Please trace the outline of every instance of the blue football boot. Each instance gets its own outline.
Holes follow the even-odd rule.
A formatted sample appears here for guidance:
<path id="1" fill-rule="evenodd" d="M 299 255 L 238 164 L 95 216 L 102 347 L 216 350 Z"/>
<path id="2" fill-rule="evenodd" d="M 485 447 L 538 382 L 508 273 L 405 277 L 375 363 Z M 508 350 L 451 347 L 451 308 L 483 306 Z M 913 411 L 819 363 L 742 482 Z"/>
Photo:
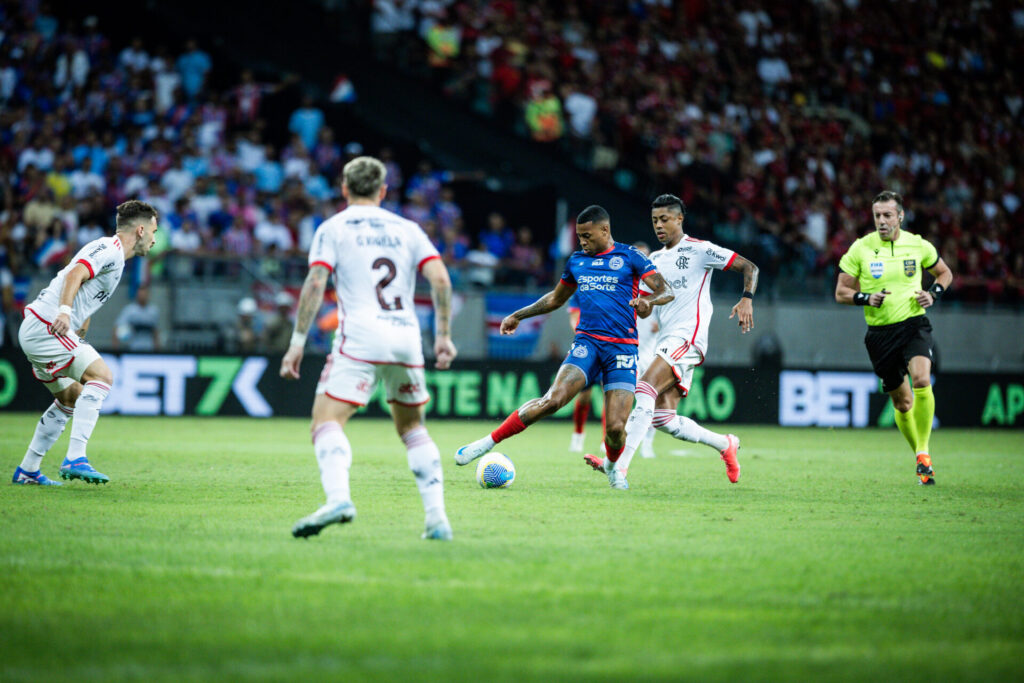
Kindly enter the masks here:
<path id="1" fill-rule="evenodd" d="M 66 479 L 81 479 L 87 483 L 100 484 L 104 484 L 109 482 L 108 476 L 95 470 L 84 456 L 72 461 L 65 458 L 59 470 L 61 478 Z"/>

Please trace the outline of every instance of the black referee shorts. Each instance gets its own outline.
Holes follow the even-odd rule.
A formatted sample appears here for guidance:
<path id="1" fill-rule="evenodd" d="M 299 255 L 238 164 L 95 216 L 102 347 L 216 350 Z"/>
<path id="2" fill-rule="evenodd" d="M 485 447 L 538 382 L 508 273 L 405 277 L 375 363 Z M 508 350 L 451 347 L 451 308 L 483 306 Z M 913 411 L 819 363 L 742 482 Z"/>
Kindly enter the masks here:
<path id="1" fill-rule="evenodd" d="M 902 384 L 904 376 L 908 373 L 908 363 L 914 356 L 922 356 L 932 359 L 933 340 L 931 335 L 932 329 L 930 322 L 924 314 L 894 324 L 877 326 L 869 326 L 864 340 L 875 374 L 881 378 L 883 391 L 890 392 L 896 389 Z"/>

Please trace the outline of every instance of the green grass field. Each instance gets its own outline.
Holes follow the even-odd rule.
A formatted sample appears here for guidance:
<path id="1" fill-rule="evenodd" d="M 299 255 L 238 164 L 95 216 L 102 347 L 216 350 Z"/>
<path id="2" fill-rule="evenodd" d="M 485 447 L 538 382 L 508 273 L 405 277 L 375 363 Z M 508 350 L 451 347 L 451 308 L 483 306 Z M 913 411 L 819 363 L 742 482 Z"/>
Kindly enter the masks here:
<path id="1" fill-rule="evenodd" d="M 916 486 L 912 460 L 897 432 L 740 428 L 742 480 L 731 486 L 715 453 L 658 434 L 655 460 L 634 460 L 628 493 L 616 491 L 567 450 L 569 422 L 541 423 L 499 447 L 517 463 L 517 480 L 510 490 L 485 491 L 476 486 L 472 467 L 456 468 L 450 456 L 456 447 L 495 426 L 480 422 L 430 424 L 443 456 L 453 543 L 422 542 L 422 509 L 401 445 L 388 422 L 356 419 L 346 429 L 356 453 L 351 477 L 359 519 L 304 542 L 290 537 L 290 525 L 323 502 L 306 420 L 103 418 L 90 445 L 92 463 L 113 479 L 105 488 L 71 482 L 60 488 L 0 487 L 0 681 L 391 680 L 672 680 L 719 681 L 780 680 L 1022 680 L 1024 671 L 1024 433 L 941 430 L 932 438 L 938 487 Z M 19 464 L 37 415 L 0 414 L 0 449 L 5 477 Z M 44 462 L 44 472 L 54 477 L 67 443 L 67 433 Z M 595 447 L 600 427 L 593 424 L 587 437 Z"/>

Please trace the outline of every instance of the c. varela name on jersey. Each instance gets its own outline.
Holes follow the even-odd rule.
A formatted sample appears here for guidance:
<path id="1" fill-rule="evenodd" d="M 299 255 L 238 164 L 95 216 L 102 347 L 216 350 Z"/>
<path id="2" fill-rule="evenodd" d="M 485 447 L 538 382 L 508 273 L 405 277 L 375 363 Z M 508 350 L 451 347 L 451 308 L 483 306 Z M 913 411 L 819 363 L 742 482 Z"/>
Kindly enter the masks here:
<path id="1" fill-rule="evenodd" d="M 308 264 L 325 266 L 333 272 L 339 308 L 339 327 L 336 345 L 341 355 L 366 362 L 423 366 L 422 342 L 413 299 L 417 273 L 428 260 L 441 257 L 419 225 L 380 207 L 354 204 L 325 221 L 316 232 L 308 257 Z"/>
<path id="2" fill-rule="evenodd" d="M 89 242 L 78 251 L 68 265 L 64 267 L 26 308 L 47 324 L 51 324 L 59 313 L 60 297 L 68 273 L 78 264 L 84 265 L 89 271 L 89 277 L 82 284 L 72 303 L 70 330 L 77 330 L 108 300 L 115 290 L 122 276 L 125 264 L 124 250 L 118 236 L 110 236 Z"/>
<path id="3" fill-rule="evenodd" d="M 672 248 L 666 247 L 652 253 L 650 258 L 672 289 L 675 299 L 665 305 L 653 307 L 659 328 L 658 336 L 669 335 L 682 337 L 700 352 L 702 357 L 706 355 L 709 325 L 713 310 L 710 294 L 710 281 L 712 270 L 726 270 L 736 258 L 735 252 L 706 241 L 699 240 L 685 236 Z"/>

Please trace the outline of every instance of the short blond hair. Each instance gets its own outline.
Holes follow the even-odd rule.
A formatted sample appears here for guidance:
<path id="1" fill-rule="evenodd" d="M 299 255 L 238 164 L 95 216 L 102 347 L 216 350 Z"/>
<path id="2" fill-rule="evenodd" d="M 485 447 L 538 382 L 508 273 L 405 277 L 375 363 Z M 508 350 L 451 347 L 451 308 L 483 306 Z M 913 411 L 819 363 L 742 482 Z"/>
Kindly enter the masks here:
<path id="1" fill-rule="evenodd" d="M 353 159 L 344 165 L 343 174 L 344 182 L 351 196 L 363 198 L 375 199 L 384 183 L 386 178 L 386 168 L 380 160 L 369 156 L 361 156 Z"/>

